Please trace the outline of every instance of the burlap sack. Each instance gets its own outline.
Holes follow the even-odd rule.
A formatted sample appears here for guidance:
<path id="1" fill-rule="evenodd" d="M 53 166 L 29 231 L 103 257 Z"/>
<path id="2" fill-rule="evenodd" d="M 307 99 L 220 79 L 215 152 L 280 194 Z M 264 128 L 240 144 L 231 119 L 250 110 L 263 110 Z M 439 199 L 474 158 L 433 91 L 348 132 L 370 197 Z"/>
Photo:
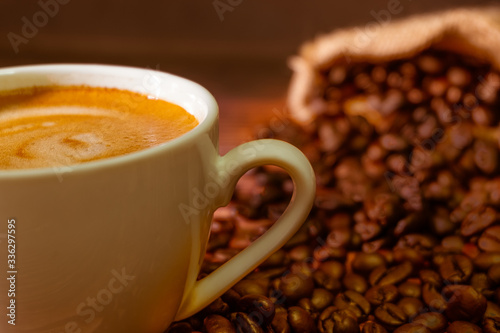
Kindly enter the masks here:
<path id="1" fill-rule="evenodd" d="M 315 113 L 312 107 L 312 103 L 317 96 L 317 80 L 319 71 L 323 70 L 338 63 L 370 62 L 374 63 L 410 57 L 428 48 L 445 49 L 475 56 L 491 63 L 496 67 L 500 69 L 500 7 L 489 7 L 487 8 L 464 8 L 423 15 L 418 15 L 386 24 L 375 21 L 368 23 L 364 26 L 335 31 L 329 34 L 321 36 L 312 41 L 305 44 L 301 49 L 299 55 L 290 59 L 290 66 L 294 72 L 290 84 L 288 96 L 288 103 L 292 117 L 299 123 L 307 123 L 314 119 Z"/>

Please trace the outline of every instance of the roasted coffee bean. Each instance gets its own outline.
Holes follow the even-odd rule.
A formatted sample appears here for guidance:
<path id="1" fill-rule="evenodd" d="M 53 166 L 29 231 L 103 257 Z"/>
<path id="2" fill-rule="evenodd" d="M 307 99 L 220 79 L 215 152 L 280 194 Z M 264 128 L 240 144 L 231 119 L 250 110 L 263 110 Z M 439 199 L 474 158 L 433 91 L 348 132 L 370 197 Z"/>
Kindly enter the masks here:
<path id="1" fill-rule="evenodd" d="M 250 315 L 243 312 L 235 312 L 231 314 L 231 322 L 236 328 L 237 332 L 246 333 L 264 333 L 263 329 L 250 317 Z"/>
<path id="2" fill-rule="evenodd" d="M 272 301 L 266 297 L 259 295 L 246 295 L 239 299 L 237 303 L 238 308 L 242 311 L 247 313 L 252 314 L 253 317 L 258 319 L 258 323 L 262 323 L 266 325 L 271 323 L 275 313 L 275 307 Z"/>
<path id="3" fill-rule="evenodd" d="M 360 332 L 359 326 L 356 318 L 353 313 L 348 310 L 340 310 L 334 306 L 330 306 L 324 310 L 321 314 L 318 319 L 318 329 L 320 333 L 333 333 L 337 332 L 342 333 L 356 333 Z"/>
<path id="4" fill-rule="evenodd" d="M 259 280 L 253 279 L 244 279 L 239 282 L 233 286 L 233 290 L 237 292 L 239 295 L 243 296 L 247 295 L 254 294 L 265 296 L 268 294 L 269 284 L 269 280 L 263 279 Z"/>
<path id="5" fill-rule="evenodd" d="M 483 321 L 483 332 L 486 333 L 496 333 L 500 332 L 500 318 L 485 318 Z"/>
<path id="6" fill-rule="evenodd" d="M 325 289 L 321 288 L 316 288 L 315 290 L 314 288 L 311 298 L 311 302 L 313 306 L 316 311 L 321 311 L 325 309 L 326 307 L 331 305 L 334 299 L 334 294 L 331 292 Z"/>
<path id="7" fill-rule="evenodd" d="M 321 263 L 318 269 L 324 272 L 329 276 L 335 279 L 340 280 L 344 274 L 345 270 L 345 269 L 344 265 L 339 262 L 335 261 L 326 261 L 322 263 Z"/>
<path id="8" fill-rule="evenodd" d="M 361 333 L 388 333 L 386 329 L 384 327 L 373 321 L 368 321 L 364 323 L 361 330 Z"/>
<path id="9" fill-rule="evenodd" d="M 314 306 L 310 298 L 301 298 L 296 304 L 303 309 L 309 313 L 313 318 L 317 316 L 316 315 L 318 311 Z"/>
<path id="10" fill-rule="evenodd" d="M 456 254 L 460 254 L 465 244 L 465 243 L 462 237 L 458 235 L 451 235 L 453 236 L 448 236 L 443 238 L 441 241 L 441 245 L 445 251 L 451 253 Z"/>
<path id="11" fill-rule="evenodd" d="M 395 302 L 399 296 L 397 287 L 393 285 L 387 285 L 385 286 L 375 286 L 367 290 L 365 297 L 371 305 L 377 306 L 384 303 Z"/>
<path id="12" fill-rule="evenodd" d="M 491 225 L 496 219 L 496 211 L 490 207 L 478 207 L 470 212 L 464 219 L 461 225 L 461 234 L 466 237 L 468 237 L 482 231 Z M 492 168 L 486 165 L 482 162 L 476 162 L 482 164 L 485 168 L 487 167 Z M 483 154 L 487 154 L 490 152 L 486 152 Z"/>
<path id="13" fill-rule="evenodd" d="M 414 318 L 412 322 L 421 324 L 430 329 L 431 333 L 440 333 L 445 332 L 448 322 L 444 315 L 438 312 L 426 312 L 421 314 Z"/>
<path id="14" fill-rule="evenodd" d="M 322 271 L 314 271 L 312 276 L 314 281 L 318 286 L 328 290 L 332 292 L 337 292 L 342 289 L 342 285 L 340 281 L 328 275 Z"/>
<path id="15" fill-rule="evenodd" d="M 369 279 L 372 286 L 376 285 L 381 286 L 396 284 L 404 280 L 409 277 L 413 270 L 413 267 L 411 263 L 405 260 L 402 264 L 388 268 L 381 266 L 373 270 L 370 275 Z"/>
<path id="16" fill-rule="evenodd" d="M 440 287 L 442 284 L 442 280 L 439 274 L 436 272 L 432 270 L 425 269 L 419 271 L 419 276 L 422 281 L 424 284 L 428 284 L 436 287 Z"/>
<path id="17" fill-rule="evenodd" d="M 446 76 L 450 84 L 461 87 L 467 86 L 471 81 L 471 76 L 472 76 L 470 72 L 464 68 L 454 66 L 449 68 L 446 74 Z"/>
<path id="18" fill-rule="evenodd" d="M 288 321 L 293 332 L 296 333 L 312 333 L 316 332 L 316 328 L 315 323 L 313 319 L 308 312 L 297 306 L 293 306 L 288 309 Z"/>
<path id="19" fill-rule="evenodd" d="M 453 321 L 448 327 L 446 332 L 449 333 L 483 333 L 482 329 L 476 325 L 475 324 L 464 321 Z"/>
<path id="20" fill-rule="evenodd" d="M 487 301 L 487 305 L 486 310 L 484 314 L 484 318 L 500 318 L 500 305 L 497 304 L 489 301 Z"/>
<path id="21" fill-rule="evenodd" d="M 477 291 L 487 298 L 490 298 L 494 296 L 494 289 L 491 281 L 488 277 L 486 273 L 474 273 L 471 278 L 470 283 L 471 286 Z"/>
<path id="22" fill-rule="evenodd" d="M 275 333 L 292 333 L 291 328 L 288 322 L 288 313 L 287 309 L 280 305 L 276 305 L 275 310 L 275 315 L 272 321 L 271 326 Z"/>
<path id="23" fill-rule="evenodd" d="M 421 285 L 418 283 L 409 281 L 405 281 L 398 286 L 398 290 L 399 294 L 403 297 L 409 297 L 420 298 L 421 296 Z"/>
<path id="24" fill-rule="evenodd" d="M 370 253 L 358 252 L 355 256 L 352 263 L 352 267 L 354 271 L 362 275 L 369 273 L 374 269 L 381 266 L 386 264 L 383 256 L 377 253 Z"/>
<path id="25" fill-rule="evenodd" d="M 496 264 L 492 266 L 488 269 L 487 277 L 491 280 L 493 284 L 498 285 L 500 284 L 500 264 Z"/>
<path id="26" fill-rule="evenodd" d="M 424 305 L 422 301 L 418 298 L 412 297 L 402 297 L 397 303 L 398 306 L 404 311 L 408 318 L 413 318 L 419 314 L 424 309 Z"/>
<path id="27" fill-rule="evenodd" d="M 368 288 L 368 284 L 365 278 L 361 275 L 353 273 L 348 273 L 346 274 L 345 274 L 342 281 L 343 285 L 346 289 L 355 291 L 361 294 L 364 294 Z"/>
<path id="28" fill-rule="evenodd" d="M 352 312 L 359 321 L 361 321 L 367 317 L 370 312 L 371 308 L 370 303 L 360 294 L 352 290 L 348 290 L 343 293 L 339 293 L 335 298 L 333 303 L 337 308 L 342 310 L 346 309 Z"/>
<path id="29" fill-rule="evenodd" d="M 422 288 L 422 296 L 424 303 L 428 306 L 431 311 L 444 312 L 447 307 L 447 300 L 440 291 L 440 289 L 438 290 L 436 286 L 428 283 L 425 283 Z"/>
<path id="30" fill-rule="evenodd" d="M 475 265 L 478 269 L 486 271 L 487 270 L 492 266 L 500 263 L 500 252 L 482 252 L 473 259 L 474 266 Z"/>
<path id="31" fill-rule="evenodd" d="M 445 311 L 446 316 L 451 320 L 466 320 L 475 323 L 479 322 L 482 318 L 485 312 L 487 306 L 487 302 L 485 297 L 470 286 L 464 285 L 448 285 L 443 288 L 442 294 L 448 301 Z"/>
<path id="32" fill-rule="evenodd" d="M 236 307 L 236 305 L 238 301 L 241 297 L 241 295 L 233 289 L 230 289 L 224 293 L 221 297 L 221 299 L 225 302 L 232 308 Z"/>
<path id="33" fill-rule="evenodd" d="M 382 323 L 391 327 L 396 327 L 404 324 L 408 319 L 408 318 L 404 311 L 396 305 L 392 303 L 385 303 L 375 308 L 375 317 Z"/>
<path id="34" fill-rule="evenodd" d="M 409 234 L 401 237 L 395 247 L 393 248 L 395 259 L 397 262 L 410 261 L 414 265 L 421 265 L 433 254 L 433 250 L 437 243 L 436 239 L 428 235 L 414 234 Z M 413 187 L 417 185 L 411 185 Z"/>
<path id="35" fill-rule="evenodd" d="M 215 233 L 211 236 L 208 244 L 207 245 L 207 251 L 213 251 L 216 249 L 221 248 L 227 246 L 229 242 L 231 239 L 231 234 L 228 232 L 218 232 L 220 233 Z"/>
<path id="36" fill-rule="evenodd" d="M 478 240 L 478 246 L 481 250 L 489 252 L 496 252 L 500 251 L 500 225 L 496 225 L 488 228 L 483 232 L 481 236 Z"/>
<path id="37" fill-rule="evenodd" d="M 437 74 L 442 72 L 444 68 L 444 65 L 441 60 L 433 56 L 429 55 L 421 55 L 417 60 L 417 64 L 420 69 L 426 73 L 431 74 Z"/>
<path id="38" fill-rule="evenodd" d="M 423 325 L 419 323 L 409 323 L 399 327 L 392 332 L 397 333 L 429 333 L 433 332 L 430 329 Z"/>
<path id="39" fill-rule="evenodd" d="M 311 277 L 312 277 L 314 270 L 310 265 L 308 262 L 292 262 L 290 266 L 290 272 L 300 276 Z"/>
<path id="40" fill-rule="evenodd" d="M 313 257 L 316 261 L 321 262 L 326 261 L 331 259 L 344 261 L 345 260 L 347 251 L 343 248 L 334 248 L 327 246 L 322 246 L 314 249 L 313 253 Z"/>
<path id="41" fill-rule="evenodd" d="M 279 288 L 285 298 L 287 302 L 293 302 L 305 297 L 310 297 L 313 291 L 314 287 L 313 277 L 302 274 L 291 273 L 281 278 L 281 282 Z"/>
<path id="42" fill-rule="evenodd" d="M 167 331 L 167 333 L 191 333 L 194 331 L 192 327 L 189 323 L 185 322 L 178 322 L 173 324 L 172 324 Z M 232 331 L 227 331 L 230 332 Z"/>
<path id="43" fill-rule="evenodd" d="M 376 253 L 381 255 L 384 259 L 386 263 L 386 265 L 393 265 L 395 261 L 394 258 L 394 254 L 392 250 L 385 248 L 387 249 L 380 249 L 376 251 Z"/>
<path id="44" fill-rule="evenodd" d="M 204 309 L 204 312 L 206 312 L 206 314 L 226 314 L 229 310 L 229 305 L 225 302 L 219 297 Z"/>
<path id="45" fill-rule="evenodd" d="M 479 248 L 478 248 L 476 244 L 470 242 L 465 244 L 462 250 L 462 253 L 473 260 L 473 262 L 476 266 L 475 260 L 476 256 L 477 258 L 481 252 Z"/>
<path id="46" fill-rule="evenodd" d="M 443 280 L 447 281 L 447 283 L 454 283 L 452 284 L 464 283 L 468 281 L 472 275 L 473 267 L 472 261 L 467 257 L 463 255 L 449 255 L 444 258 L 443 262 L 439 266 L 439 271 Z"/>
<path id="47" fill-rule="evenodd" d="M 313 254 L 311 249 L 309 246 L 305 245 L 299 245 L 289 250 L 288 254 L 289 258 L 294 261 L 299 262 L 304 262 L 309 259 L 312 258 Z"/>
<path id="48" fill-rule="evenodd" d="M 204 319 L 204 328 L 205 332 L 210 333 L 216 333 L 223 332 L 232 333 L 236 333 L 236 329 L 235 328 L 228 319 L 220 315 L 219 315 L 214 314 L 209 316 Z"/>

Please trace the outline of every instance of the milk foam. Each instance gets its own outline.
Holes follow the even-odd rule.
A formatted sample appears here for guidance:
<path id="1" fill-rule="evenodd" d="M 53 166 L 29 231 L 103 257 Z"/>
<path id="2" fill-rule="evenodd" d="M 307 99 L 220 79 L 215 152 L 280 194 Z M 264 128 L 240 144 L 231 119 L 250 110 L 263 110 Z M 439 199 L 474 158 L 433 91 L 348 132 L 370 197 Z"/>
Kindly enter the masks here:
<path id="1" fill-rule="evenodd" d="M 8 135 L 7 146 L 3 147 L 10 150 L 9 159 L 9 164 L 20 166 L 33 167 L 40 165 L 50 165 L 54 166 L 69 165 L 97 159 L 103 156 L 109 156 L 120 150 L 113 135 L 108 131 L 112 129 L 123 131 L 124 129 L 119 122 L 125 120 L 125 116 L 114 110 L 108 110 L 93 108 L 77 107 L 73 106 L 69 107 L 53 107 L 17 110 L 10 110 L 0 115 L 0 123 L 11 124 L 13 126 L 0 129 L 0 136 Z M 97 131 L 87 132 L 89 123 L 98 126 L 107 125 L 107 134 Z"/>
<path id="2" fill-rule="evenodd" d="M 39 102 L 24 106 L 13 103 L 2 108 L 0 95 L 0 148 L 2 152 L 0 156 L 0 169 L 17 169 L 66 166 L 126 154 L 157 145 L 176 137 L 198 124 L 188 112 L 179 113 L 180 107 L 160 100 L 148 100 L 146 96 L 141 97 L 148 101 L 140 103 L 135 95 L 134 104 L 127 104 L 125 109 L 122 104 L 118 105 L 126 111 L 109 108 L 98 107 L 92 104 L 105 105 L 130 92 L 101 90 L 97 88 L 80 88 L 88 90 L 94 100 L 86 105 L 45 105 Z M 103 101 L 96 97 L 96 92 L 102 95 Z M 164 108 L 168 106 L 173 108 L 172 113 Z M 40 94 L 39 100 L 44 101 L 45 95 Z"/>

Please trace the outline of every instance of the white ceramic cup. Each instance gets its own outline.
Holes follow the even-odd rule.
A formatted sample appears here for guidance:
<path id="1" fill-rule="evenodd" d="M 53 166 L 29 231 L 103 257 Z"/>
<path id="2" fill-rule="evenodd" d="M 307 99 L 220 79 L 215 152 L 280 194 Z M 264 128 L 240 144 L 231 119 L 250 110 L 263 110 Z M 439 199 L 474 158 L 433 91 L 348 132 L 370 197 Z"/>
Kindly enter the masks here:
<path id="1" fill-rule="evenodd" d="M 40 85 L 83 85 L 118 88 L 147 94 L 180 105 L 197 118 L 200 124 L 188 133 L 156 147 L 117 157 L 76 165 L 59 165 L 48 168 L 23 170 L 0 170 L 0 277 L 0 332 L 67 333 L 102 332 L 161 333 L 175 320 L 186 318 L 205 307 L 261 263 L 295 233 L 306 218 L 311 208 L 315 191 L 314 174 L 308 161 L 298 149 L 286 143 L 275 140 L 258 140 L 243 144 L 221 157 L 218 153 L 218 107 L 212 95 L 201 86 L 183 78 L 151 70 L 101 65 L 42 65 L 0 69 L 0 91 Z M 251 245 L 205 278 L 197 280 L 209 236 L 212 213 L 215 209 L 228 203 L 238 178 L 251 168 L 266 164 L 278 165 L 290 173 L 295 185 L 294 195 L 288 209 L 269 230 Z"/>

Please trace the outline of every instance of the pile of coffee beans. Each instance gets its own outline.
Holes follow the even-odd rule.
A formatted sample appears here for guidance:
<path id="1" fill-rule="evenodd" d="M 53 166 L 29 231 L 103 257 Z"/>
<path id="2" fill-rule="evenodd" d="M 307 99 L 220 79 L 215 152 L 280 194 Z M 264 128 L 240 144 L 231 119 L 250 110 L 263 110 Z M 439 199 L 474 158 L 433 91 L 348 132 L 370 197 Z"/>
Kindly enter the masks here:
<path id="1" fill-rule="evenodd" d="M 291 142 L 302 150 L 312 163 L 316 173 L 318 189 L 314 207 L 306 223 L 290 241 L 248 276 L 199 313 L 170 327 L 168 332 L 294 332 L 371 332 L 500 332 L 500 205 L 500 73 L 488 64 L 467 56 L 439 50 L 427 50 L 412 58 L 382 63 L 335 64 L 318 71 L 316 90 L 309 102 L 316 119 L 308 125 L 290 124 L 280 131 L 269 132 L 269 136 Z M 266 231 L 285 209 L 292 195 L 293 185 L 287 174 L 273 167 L 255 169 L 242 178 L 230 205 L 216 212 L 207 254 L 200 277 L 210 273 Z"/>

